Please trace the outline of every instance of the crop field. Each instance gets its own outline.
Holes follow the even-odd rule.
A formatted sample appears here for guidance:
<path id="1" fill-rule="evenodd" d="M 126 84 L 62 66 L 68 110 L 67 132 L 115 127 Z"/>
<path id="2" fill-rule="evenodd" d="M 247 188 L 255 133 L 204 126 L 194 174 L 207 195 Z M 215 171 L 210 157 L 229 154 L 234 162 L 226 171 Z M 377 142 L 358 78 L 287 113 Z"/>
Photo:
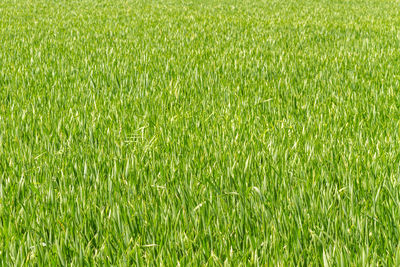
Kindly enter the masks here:
<path id="1" fill-rule="evenodd" d="M 117 0 L 113 1 L 87 0 L 2 0 L 0 4 L 0 266 L 36 265 L 67 266 L 97 265 L 210 266 L 322 266 L 400 265 L 400 2 L 380 0 L 279 0 Z"/>

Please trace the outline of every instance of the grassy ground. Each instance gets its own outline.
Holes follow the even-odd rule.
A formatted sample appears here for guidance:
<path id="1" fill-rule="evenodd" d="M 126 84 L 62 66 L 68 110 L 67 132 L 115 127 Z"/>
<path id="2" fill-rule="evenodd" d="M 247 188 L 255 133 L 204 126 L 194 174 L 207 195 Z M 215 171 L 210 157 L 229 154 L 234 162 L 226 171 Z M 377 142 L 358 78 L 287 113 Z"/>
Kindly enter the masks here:
<path id="1" fill-rule="evenodd" d="M 111 264 L 198 265 L 333 265 L 400 264 L 400 93 L 400 2 L 379 0 L 319 1 L 238 1 L 220 0 L 117 1 L 5 0 L 0 3 L 0 265 L 40 264 L 63 265 Z"/>

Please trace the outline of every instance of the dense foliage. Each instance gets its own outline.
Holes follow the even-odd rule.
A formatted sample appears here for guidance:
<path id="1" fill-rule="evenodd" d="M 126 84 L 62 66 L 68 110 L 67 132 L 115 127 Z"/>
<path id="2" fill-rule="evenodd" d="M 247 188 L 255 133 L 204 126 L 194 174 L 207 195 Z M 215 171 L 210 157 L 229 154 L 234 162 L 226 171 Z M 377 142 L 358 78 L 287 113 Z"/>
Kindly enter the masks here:
<path id="1" fill-rule="evenodd" d="M 0 5 L 0 265 L 40 264 L 77 265 L 99 264 L 128 265 L 133 264 L 180 265 L 333 265 L 400 264 L 400 139 L 400 3 L 396 1 L 347 1 L 299 0 L 279 1 L 187 0 L 120 1 L 4 0 Z"/>

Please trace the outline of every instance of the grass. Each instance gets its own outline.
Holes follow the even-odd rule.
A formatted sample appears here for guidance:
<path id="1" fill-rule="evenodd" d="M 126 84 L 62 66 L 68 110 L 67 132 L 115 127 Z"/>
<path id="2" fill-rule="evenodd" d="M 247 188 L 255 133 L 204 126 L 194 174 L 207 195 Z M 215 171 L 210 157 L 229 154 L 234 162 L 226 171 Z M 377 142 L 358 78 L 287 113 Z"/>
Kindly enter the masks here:
<path id="1" fill-rule="evenodd" d="M 256 1 L 213 0 L 121 1 L 4 0 L 0 4 L 0 265 L 184 265 L 234 266 L 239 265 L 318 265 L 333 266 L 400 265 L 400 93 L 400 2 L 383 0 L 347 1 L 322 0 Z"/>

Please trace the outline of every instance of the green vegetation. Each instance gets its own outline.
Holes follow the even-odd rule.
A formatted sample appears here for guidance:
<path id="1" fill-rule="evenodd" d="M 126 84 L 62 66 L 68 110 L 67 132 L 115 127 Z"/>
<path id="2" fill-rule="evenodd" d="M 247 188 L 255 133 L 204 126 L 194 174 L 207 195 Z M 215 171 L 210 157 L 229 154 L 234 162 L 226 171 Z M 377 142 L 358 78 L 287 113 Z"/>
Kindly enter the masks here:
<path id="1" fill-rule="evenodd" d="M 359 1 L 298 0 L 280 1 L 187 0 L 120 1 L 4 0 L 0 5 L 0 265 L 168 265 L 307 265 L 400 265 L 400 3 L 396 1 L 371 0 Z"/>

